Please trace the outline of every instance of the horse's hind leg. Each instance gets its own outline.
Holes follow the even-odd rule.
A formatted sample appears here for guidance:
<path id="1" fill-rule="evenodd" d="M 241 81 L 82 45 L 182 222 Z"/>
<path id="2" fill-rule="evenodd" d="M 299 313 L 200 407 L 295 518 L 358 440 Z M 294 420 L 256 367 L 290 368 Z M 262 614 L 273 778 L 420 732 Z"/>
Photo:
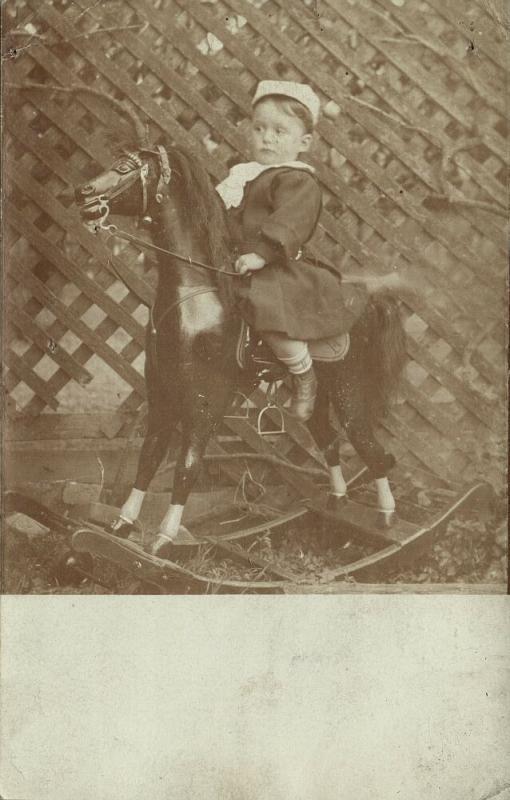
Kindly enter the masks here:
<path id="1" fill-rule="evenodd" d="M 368 468 L 376 486 L 381 525 L 391 525 L 395 509 L 395 502 L 387 476 L 388 471 L 395 465 L 395 459 L 391 454 L 387 453 L 375 437 L 367 396 L 369 389 L 366 378 L 353 358 L 337 365 L 331 392 L 332 405 L 340 423 L 344 428 L 351 443 L 359 456 Z"/>
<path id="2" fill-rule="evenodd" d="M 330 495 L 340 501 L 346 497 L 347 488 L 340 464 L 338 441 L 338 433 L 331 425 L 329 419 L 330 392 L 328 386 L 327 373 L 324 372 L 324 365 L 316 364 L 316 370 L 319 382 L 317 398 L 313 414 L 307 425 L 316 443 L 323 452 L 328 470 L 330 486 Z"/>

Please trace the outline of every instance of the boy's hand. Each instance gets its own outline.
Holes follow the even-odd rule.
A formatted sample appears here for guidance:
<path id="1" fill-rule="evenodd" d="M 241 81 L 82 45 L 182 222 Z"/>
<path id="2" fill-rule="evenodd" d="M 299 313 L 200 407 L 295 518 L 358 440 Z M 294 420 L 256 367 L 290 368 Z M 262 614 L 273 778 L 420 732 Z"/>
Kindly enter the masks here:
<path id="1" fill-rule="evenodd" d="M 248 253 L 240 256 L 235 263 L 235 271 L 241 275 L 245 275 L 250 272 L 256 271 L 262 269 L 266 264 L 266 260 L 256 253 Z"/>

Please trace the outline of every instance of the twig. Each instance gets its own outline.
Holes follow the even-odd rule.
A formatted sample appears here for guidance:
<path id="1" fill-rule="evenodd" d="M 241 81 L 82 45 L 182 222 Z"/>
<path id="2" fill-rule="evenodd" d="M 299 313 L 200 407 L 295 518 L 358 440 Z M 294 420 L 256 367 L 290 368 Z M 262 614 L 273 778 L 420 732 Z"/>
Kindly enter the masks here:
<path id="1" fill-rule="evenodd" d="M 105 472 L 104 466 L 102 461 L 100 457 L 96 455 L 96 458 L 99 464 L 101 477 L 99 495 L 102 491 L 104 486 Z"/>
<path id="2" fill-rule="evenodd" d="M 42 34 L 36 33 L 32 33 L 28 31 L 14 30 L 6 32 L 4 35 L 6 39 L 10 36 L 17 37 L 29 36 L 27 37 L 36 38 L 45 41 L 46 37 Z"/>
<path id="3" fill-rule="evenodd" d="M 18 31 L 13 31 L 8 33 L 5 38 L 12 36 L 18 37 L 27 36 L 31 37 L 30 41 L 25 45 L 18 47 L 9 47 L 2 55 L 2 60 L 12 59 L 16 59 L 22 51 L 39 46 L 44 46 L 47 48 L 54 48 L 82 38 L 88 39 L 90 36 L 103 33 L 111 33 L 121 31 L 134 29 L 139 30 L 141 34 L 148 26 L 148 22 L 118 27 L 103 28 L 83 33 L 64 39 L 57 39 L 53 41 L 47 41 L 45 36 L 40 34 L 32 34 L 28 32 Z M 31 40 L 36 39 L 36 41 Z"/>
<path id="4" fill-rule="evenodd" d="M 485 0 L 485 4 L 487 13 L 502 31 L 505 39 L 509 39 L 510 21 L 510 16 L 507 11 L 506 18 L 505 17 L 505 10 L 504 5 L 501 12 L 495 7 L 493 0 Z"/>
<path id="5" fill-rule="evenodd" d="M 478 208 L 503 217 L 507 218 L 507 211 L 499 204 L 495 201 L 489 202 L 461 197 L 456 196 L 449 187 L 445 177 L 449 162 L 453 160 L 454 156 L 459 152 L 483 144 L 483 139 L 480 137 L 471 137 L 467 139 L 462 139 L 456 142 L 449 147 L 442 150 L 441 159 L 435 172 L 438 183 L 441 191 L 432 193 L 428 197 L 446 202 L 451 205 L 456 205 L 468 208 Z"/>
<path id="6" fill-rule="evenodd" d="M 90 36 L 103 33 L 112 33 L 126 30 L 137 29 L 146 29 L 149 23 L 147 21 L 134 24 L 122 26 L 113 26 L 104 28 L 100 28 L 62 39 L 56 39 L 49 42 L 44 34 L 35 33 L 31 33 L 27 31 L 16 30 L 10 31 L 5 34 L 5 38 L 14 37 L 30 37 L 38 40 L 37 44 L 42 44 L 47 47 L 52 47 L 70 42 L 82 38 L 87 38 Z M 24 48 L 29 46 L 25 44 Z"/>
<path id="7" fill-rule="evenodd" d="M 52 47 L 82 38 L 87 38 L 90 36 L 102 33 L 111 33 L 128 30 L 136 29 L 142 32 L 147 28 L 149 23 L 147 21 L 130 25 L 116 27 L 114 26 L 105 28 L 101 28 L 73 36 L 65 39 L 57 40 L 46 44 L 47 47 Z"/>
<path id="8" fill-rule="evenodd" d="M 450 146 L 443 149 L 440 167 L 436 174 L 441 187 L 443 194 L 448 195 L 449 193 L 447 185 L 445 181 L 444 175 L 448 167 L 448 162 L 452 160 L 457 153 L 479 145 L 484 143 L 481 137 L 472 137 L 467 139 L 461 139 L 454 143 Z"/>
<path id="9" fill-rule="evenodd" d="M 446 202 L 451 205 L 456 205 L 467 208 L 477 209 L 481 209 L 507 219 L 507 212 L 499 206 L 488 202 L 455 197 L 449 194 L 448 195 L 440 194 L 431 194 L 429 197 Z"/>
<path id="10" fill-rule="evenodd" d="M 421 36 L 405 31 L 399 31 L 400 36 L 390 37 L 378 37 L 379 41 L 384 43 L 409 44 L 417 43 L 436 54 L 447 66 L 463 80 L 470 84 L 475 93 L 483 97 L 485 92 L 471 71 L 467 72 L 460 63 L 450 57 L 446 50 Z M 472 62 L 468 61 L 470 68 Z"/>
<path id="11" fill-rule="evenodd" d="M 78 84 L 72 84 L 67 87 L 33 82 L 27 82 L 20 84 L 12 82 L 5 82 L 4 86 L 14 89 L 21 90 L 39 90 L 69 94 L 73 94 L 79 92 L 88 93 L 106 100 L 118 110 L 121 115 L 129 117 L 134 126 L 137 137 L 141 145 L 147 142 L 147 128 L 142 122 L 134 109 L 125 101 L 120 101 L 107 93 L 101 90 L 91 87 Z"/>
<path id="12" fill-rule="evenodd" d="M 442 149 L 442 144 L 436 135 L 428 129 L 408 123 L 403 120 L 393 116 L 393 115 L 374 105 L 358 98 L 343 93 L 343 100 L 357 105 L 368 109 L 377 113 L 389 121 L 406 129 L 420 133 L 430 140 L 438 149 Z"/>
<path id="13" fill-rule="evenodd" d="M 393 24 L 402 32 L 406 32 L 399 20 L 395 18 L 390 17 L 389 13 L 384 13 L 376 9 L 372 4 L 368 9 L 365 5 L 365 10 L 366 10 L 382 19 L 386 24 Z"/>

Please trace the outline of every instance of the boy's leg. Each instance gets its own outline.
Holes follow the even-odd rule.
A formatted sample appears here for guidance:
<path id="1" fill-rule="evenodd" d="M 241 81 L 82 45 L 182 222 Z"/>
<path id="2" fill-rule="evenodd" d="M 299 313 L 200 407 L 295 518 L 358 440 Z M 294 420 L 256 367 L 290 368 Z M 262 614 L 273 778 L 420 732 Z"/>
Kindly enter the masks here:
<path id="1" fill-rule="evenodd" d="M 285 364 L 292 376 L 293 393 L 288 411 L 291 415 L 305 422 L 312 416 L 317 390 L 317 381 L 313 367 L 312 359 L 306 342 L 290 339 L 284 334 L 276 332 L 264 332 L 263 337 L 269 345 L 278 359 Z"/>

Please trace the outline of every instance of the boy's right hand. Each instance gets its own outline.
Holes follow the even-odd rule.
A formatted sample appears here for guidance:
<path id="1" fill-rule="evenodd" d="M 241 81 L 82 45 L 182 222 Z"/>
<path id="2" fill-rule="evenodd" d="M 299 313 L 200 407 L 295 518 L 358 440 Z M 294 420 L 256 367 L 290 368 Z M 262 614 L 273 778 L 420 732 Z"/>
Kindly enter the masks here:
<path id="1" fill-rule="evenodd" d="M 262 269 L 266 264 L 266 260 L 256 253 L 248 253 L 240 256 L 235 263 L 235 271 L 241 275 L 245 275 L 251 272 Z"/>

